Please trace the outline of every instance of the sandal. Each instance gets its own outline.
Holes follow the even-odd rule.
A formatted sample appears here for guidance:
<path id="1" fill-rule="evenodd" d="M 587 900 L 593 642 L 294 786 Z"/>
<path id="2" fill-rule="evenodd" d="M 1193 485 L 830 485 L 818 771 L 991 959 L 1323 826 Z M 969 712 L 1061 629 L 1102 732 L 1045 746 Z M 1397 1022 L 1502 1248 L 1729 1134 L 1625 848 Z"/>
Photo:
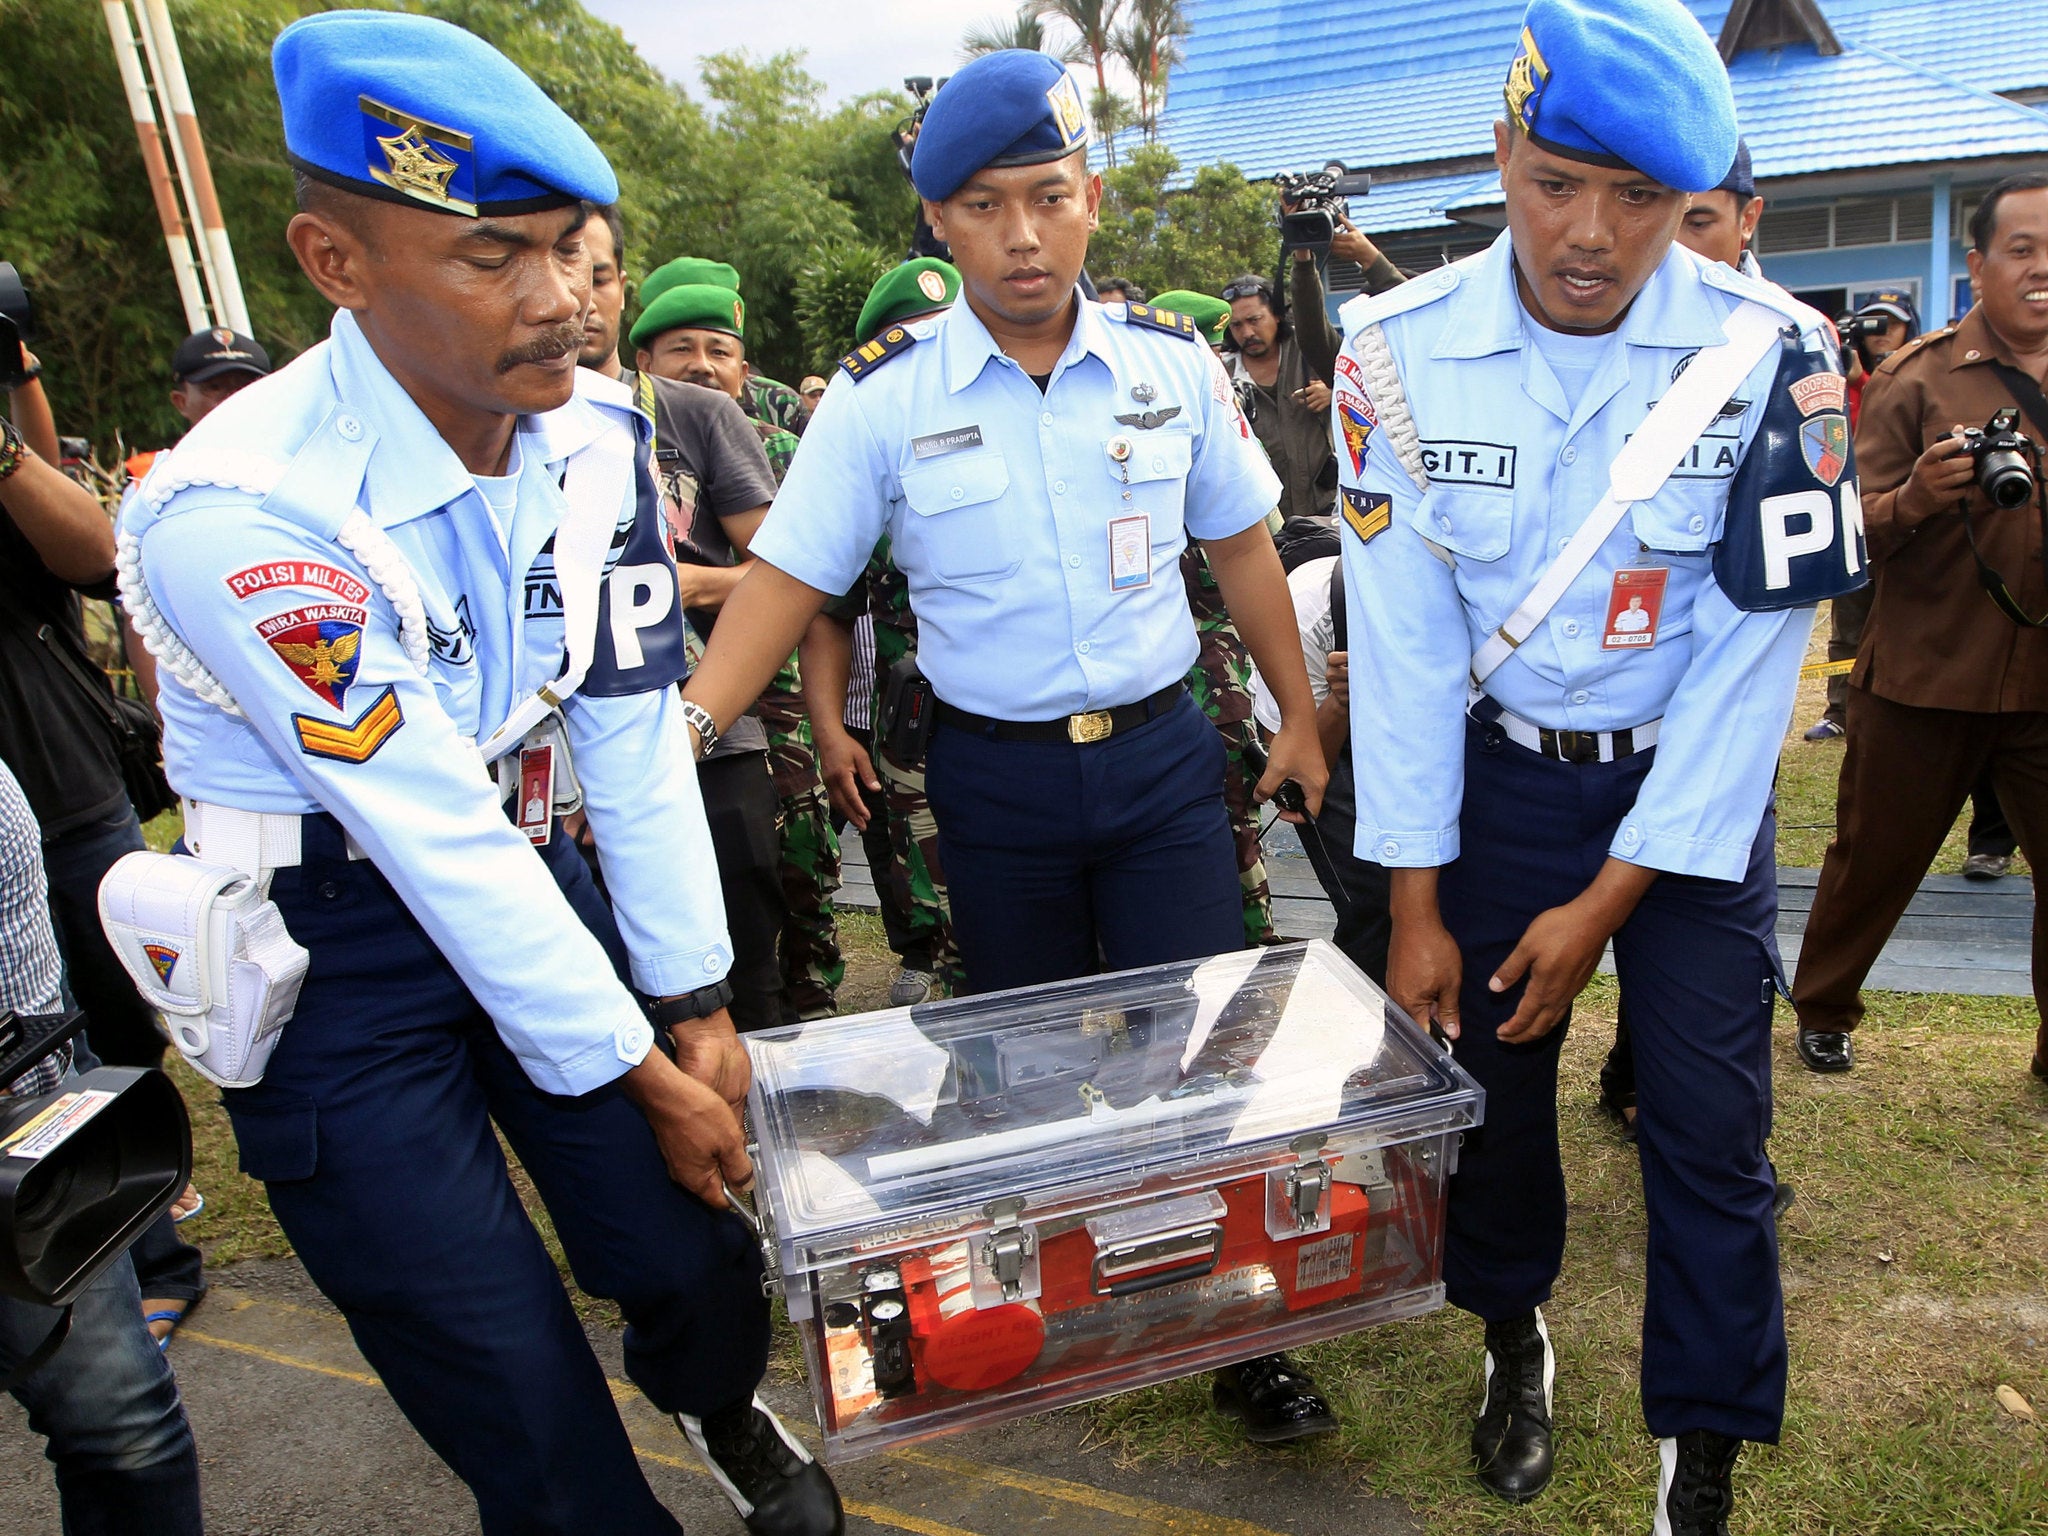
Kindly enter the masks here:
<path id="1" fill-rule="evenodd" d="M 155 1310 L 145 1311 L 143 1318 L 146 1329 L 157 1322 L 167 1322 L 171 1326 L 161 1335 L 155 1335 L 152 1330 L 152 1337 L 160 1353 L 167 1352 L 172 1336 L 203 1300 L 206 1293 L 202 1292 L 200 1296 L 188 1300 L 179 1298 L 162 1298 L 173 1305 Z"/>
<path id="2" fill-rule="evenodd" d="M 192 1200 L 191 1205 L 180 1212 L 177 1200 L 170 1207 L 174 1224 L 181 1224 L 199 1215 L 206 1207 L 205 1197 L 188 1182 L 178 1198 L 180 1202 L 189 1194 Z"/>

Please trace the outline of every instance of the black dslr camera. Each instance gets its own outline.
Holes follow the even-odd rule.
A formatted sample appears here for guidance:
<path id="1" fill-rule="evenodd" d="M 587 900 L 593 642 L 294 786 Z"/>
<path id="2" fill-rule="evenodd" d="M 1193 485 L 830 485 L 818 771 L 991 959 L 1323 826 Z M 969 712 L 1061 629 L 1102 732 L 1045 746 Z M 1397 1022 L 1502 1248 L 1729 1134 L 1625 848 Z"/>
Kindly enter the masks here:
<path id="1" fill-rule="evenodd" d="M 0 1295 L 50 1306 L 67 1306 L 179 1196 L 191 1171 L 191 1131 L 181 1097 L 163 1071 L 101 1066 L 85 1072 L 49 1094 L 0 1099 Z M 0 1008 L 0 1087 L 10 1086 L 81 1029 L 84 1015 L 22 1016 Z"/>
<path id="2" fill-rule="evenodd" d="M 0 387 L 13 388 L 26 383 L 35 375 L 29 364 L 23 344 L 35 334 L 33 305 L 20 275 L 12 263 L 0 262 Z"/>
<path id="3" fill-rule="evenodd" d="M 1350 173 L 1341 162 L 1332 162 L 1316 173 L 1282 173 L 1274 177 L 1282 202 L 1279 224 L 1285 251 L 1304 249 L 1326 254 L 1340 224 L 1350 220 L 1349 198 L 1368 195 L 1371 185 L 1370 172 Z"/>
<path id="4" fill-rule="evenodd" d="M 1965 428 L 1957 434 L 1967 446 L 1974 460 L 1976 483 L 1995 507 L 2010 510 L 2028 505 L 2034 499 L 2042 449 L 2017 430 L 2018 410 L 2007 406 L 1995 412 L 1984 428 Z"/>

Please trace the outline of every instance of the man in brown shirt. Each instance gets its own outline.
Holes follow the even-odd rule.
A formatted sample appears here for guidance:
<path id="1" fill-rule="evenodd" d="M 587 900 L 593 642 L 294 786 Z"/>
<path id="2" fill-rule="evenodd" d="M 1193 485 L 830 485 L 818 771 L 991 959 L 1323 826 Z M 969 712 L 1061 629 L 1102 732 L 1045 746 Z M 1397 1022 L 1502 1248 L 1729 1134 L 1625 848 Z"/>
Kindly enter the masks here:
<path id="1" fill-rule="evenodd" d="M 1826 856 L 1793 987 L 1801 1057 L 1815 1071 L 1846 1071 L 1852 1064 L 1849 1034 L 1863 1013 L 1859 989 L 1987 763 L 2020 845 L 2036 868 L 2048 863 L 2048 630 L 2048 576 L 2044 576 L 2042 488 L 2031 506 L 2001 511 L 1976 486 L 1976 464 L 1955 429 L 1983 426 L 1997 410 L 2020 407 L 2019 428 L 2037 444 L 2048 441 L 2048 409 L 2037 390 L 2048 371 L 2048 175 L 2011 177 L 1986 195 L 1971 223 L 1970 276 L 1980 302 L 1960 322 L 1904 348 L 1877 370 L 1866 392 L 1855 442 L 1875 594 L 1847 697 L 1847 748 L 1839 786 L 1836 836 Z M 1971 535 L 1980 554 L 2034 624 L 2019 624 L 1996 605 L 1979 576 Z M 2037 920 L 2032 963 L 2038 1005 L 2048 978 L 2048 941 Z M 2048 1023 L 2044 1023 L 2032 1062 L 2034 1074 L 2048 1078 Z"/>

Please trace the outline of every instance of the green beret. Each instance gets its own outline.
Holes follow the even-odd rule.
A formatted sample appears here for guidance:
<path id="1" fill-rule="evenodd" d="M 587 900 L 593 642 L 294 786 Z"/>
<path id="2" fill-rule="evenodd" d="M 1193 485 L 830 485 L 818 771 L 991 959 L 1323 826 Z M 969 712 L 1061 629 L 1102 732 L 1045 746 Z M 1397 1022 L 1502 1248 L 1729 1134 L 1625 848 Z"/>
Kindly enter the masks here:
<path id="1" fill-rule="evenodd" d="M 693 257 L 680 257 L 658 267 L 640 282 L 639 291 L 643 303 L 649 304 L 669 289 L 683 285 L 711 285 L 737 293 L 740 289 L 739 274 L 730 264 Z"/>
<path id="2" fill-rule="evenodd" d="M 1195 320 L 1197 328 L 1214 345 L 1222 342 L 1231 311 L 1231 305 L 1218 297 L 1186 290 L 1173 290 L 1156 295 L 1150 302 L 1152 308 L 1185 314 Z"/>
<path id="3" fill-rule="evenodd" d="M 922 256 L 904 263 L 881 276 L 871 289 L 858 318 L 854 340 L 856 346 L 863 345 L 893 323 L 952 305 L 958 295 L 962 281 L 958 270 L 943 260 Z"/>
<path id="4" fill-rule="evenodd" d="M 630 331 L 630 342 L 637 348 L 646 346 L 652 339 L 668 331 L 681 328 L 704 329 L 744 337 L 744 302 L 734 290 L 709 284 L 687 284 L 669 287 L 648 304 Z"/>

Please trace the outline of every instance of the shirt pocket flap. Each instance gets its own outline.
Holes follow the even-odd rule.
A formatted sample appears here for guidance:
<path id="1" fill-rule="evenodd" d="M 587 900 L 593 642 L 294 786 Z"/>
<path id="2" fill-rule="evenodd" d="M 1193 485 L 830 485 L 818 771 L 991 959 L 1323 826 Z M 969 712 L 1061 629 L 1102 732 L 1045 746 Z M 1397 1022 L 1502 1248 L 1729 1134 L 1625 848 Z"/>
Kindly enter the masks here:
<path id="1" fill-rule="evenodd" d="M 954 455 L 907 470 L 900 476 L 905 501 L 918 514 L 926 516 L 995 501 L 1007 491 L 1010 482 L 1006 463 L 1000 454 L 990 452 Z"/>
<path id="2" fill-rule="evenodd" d="M 1514 505 L 1512 492 L 1459 489 L 1436 485 L 1421 497 L 1409 514 L 1410 525 L 1428 541 L 1463 557 L 1479 561 L 1494 561 L 1505 555 L 1510 547 Z"/>
<path id="3" fill-rule="evenodd" d="M 1160 431 L 1132 433 L 1127 439 L 1131 444 L 1131 456 L 1121 465 L 1111 462 L 1112 474 L 1123 471 L 1132 483 L 1184 479 L 1190 474 L 1192 459 L 1192 433 L 1187 431 Z"/>
<path id="4" fill-rule="evenodd" d="M 1650 500 L 1635 503 L 1630 510 L 1630 525 L 1640 543 L 1650 550 L 1694 554 L 1706 551 L 1716 532 L 1717 502 L 1726 492 L 1726 482 L 1695 483 L 1673 479 Z"/>

